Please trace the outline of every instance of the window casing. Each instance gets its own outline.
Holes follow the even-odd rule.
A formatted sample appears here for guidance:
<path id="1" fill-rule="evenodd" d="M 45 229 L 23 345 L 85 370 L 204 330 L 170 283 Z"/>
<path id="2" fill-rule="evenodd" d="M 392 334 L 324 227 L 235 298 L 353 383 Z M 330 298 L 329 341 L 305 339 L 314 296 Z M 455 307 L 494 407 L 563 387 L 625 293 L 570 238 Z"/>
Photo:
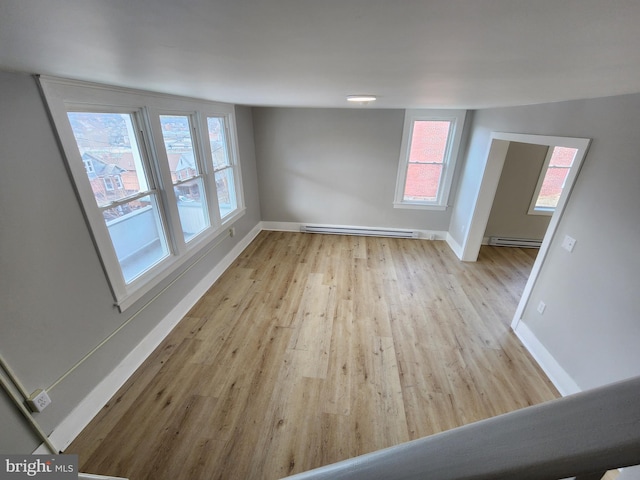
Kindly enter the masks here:
<path id="1" fill-rule="evenodd" d="M 573 165 L 578 149 L 568 147 L 556 146 L 549 148 L 540 176 L 529 207 L 528 214 L 533 215 L 545 215 L 550 216 L 554 213 L 565 185 L 566 180 Z"/>
<path id="2" fill-rule="evenodd" d="M 394 208 L 411 208 L 444 210 L 447 206 L 466 115 L 466 111 L 442 110 L 406 110 L 394 203 Z"/>
<path id="3" fill-rule="evenodd" d="M 231 105 L 90 84 L 42 76 L 40 82 L 52 116 L 78 196 L 84 211 L 117 306 L 123 311 L 171 273 L 197 255 L 244 213 L 240 167 L 237 156 L 234 109 Z M 207 121 L 210 116 L 219 119 L 228 166 L 234 173 L 230 190 L 233 197 L 232 206 L 221 215 L 218 200 L 220 194 L 216 186 L 216 169 L 209 144 Z"/>

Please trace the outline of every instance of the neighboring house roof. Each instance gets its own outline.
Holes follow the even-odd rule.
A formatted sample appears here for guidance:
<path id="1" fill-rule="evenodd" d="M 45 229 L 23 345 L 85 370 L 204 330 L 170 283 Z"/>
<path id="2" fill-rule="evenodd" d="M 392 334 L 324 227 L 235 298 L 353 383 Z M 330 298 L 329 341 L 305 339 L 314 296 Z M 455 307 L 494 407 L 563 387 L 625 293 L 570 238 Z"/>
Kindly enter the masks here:
<path id="1" fill-rule="evenodd" d="M 188 152 L 180 154 L 179 158 L 174 171 L 172 168 L 172 172 L 176 172 L 181 170 L 190 169 L 188 168 L 195 170 L 195 161 L 194 156 L 192 152 Z"/>
<path id="2" fill-rule="evenodd" d="M 114 163 L 107 163 L 95 155 L 88 153 L 84 153 L 81 159 L 85 162 L 90 161 L 93 168 L 93 172 L 87 172 L 90 180 L 96 177 L 119 175 L 127 171 L 127 170 Z"/>

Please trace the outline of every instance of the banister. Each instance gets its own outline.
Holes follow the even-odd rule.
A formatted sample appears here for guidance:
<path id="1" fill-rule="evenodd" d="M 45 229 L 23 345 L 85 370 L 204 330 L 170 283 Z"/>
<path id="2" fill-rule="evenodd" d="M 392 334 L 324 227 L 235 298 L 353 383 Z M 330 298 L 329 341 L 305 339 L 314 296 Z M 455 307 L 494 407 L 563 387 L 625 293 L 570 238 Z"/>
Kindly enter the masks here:
<path id="1" fill-rule="evenodd" d="M 512 412 L 337 463 L 287 477 L 288 480 L 460 480 L 507 479 L 530 480 L 554 480 L 581 475 L 587 478 L 595 472 L 602 472 L 615 468 L 640 464 L 640 377 L 631 379 Z"/>

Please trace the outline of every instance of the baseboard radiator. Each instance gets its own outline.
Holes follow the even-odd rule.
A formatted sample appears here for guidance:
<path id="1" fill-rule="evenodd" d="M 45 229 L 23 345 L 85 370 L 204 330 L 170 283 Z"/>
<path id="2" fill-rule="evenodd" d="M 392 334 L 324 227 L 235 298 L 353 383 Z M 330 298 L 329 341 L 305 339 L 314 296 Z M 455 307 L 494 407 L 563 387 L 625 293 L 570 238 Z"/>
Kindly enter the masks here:
<path id="1" fill-rule="evenodd" d="M 490 237 L 487 245 L 496 246 L 520 247 L 523 248 L 540 248 L 543 240 L 531 239 L 526 239 L 507 237 Z"/>
<path id="2" fill-rule="evenodd" d="M 382 237 L 405 238 L 418 238 L 419 236 L 418 232 L 409 230 L 383 229 L 356 227 L 319 226 L 304 225 L 300 227 L 300 232 L 311 233 L 331 234 L 342 235 L 369 236 Z"/>

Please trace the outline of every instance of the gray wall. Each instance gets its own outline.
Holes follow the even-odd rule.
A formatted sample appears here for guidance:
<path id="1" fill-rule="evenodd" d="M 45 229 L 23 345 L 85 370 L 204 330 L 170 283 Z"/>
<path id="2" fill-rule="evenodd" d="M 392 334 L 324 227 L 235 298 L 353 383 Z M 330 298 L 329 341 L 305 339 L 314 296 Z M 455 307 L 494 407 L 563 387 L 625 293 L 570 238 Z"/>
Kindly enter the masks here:
<path id="1" fill-rule="evenodd" d="M 311 223 L 434 230 L 448 230 L 450 211 L 393 209 L 393 205 L 404 118 L 404 110 L 260 108 L 254 108 L 254 122 L 256 153 L 258 166 L 262 219 L 266 221 Z"/>
<path id="2" fill-rule="evenodd" d="M 542 240 L 549 224 L 550 216 L 527 214 L 549 147 L 515 142 L 511 142 L 508 150 L 484 236 L 486 237 L 497 236 Z"/>
<path id="3" fill-rule="evenodd" d="M 557 231 L 523 317 L 525 323 L 560 365 L 583 390 L 624 378 L 640 375 L 640 297 L 640 256 L 638 248 L 640 237 L 640 222 L 638 218 L 640 203 L 640 94 L 522 107 L 481 110 L 475 113 L 468 153 L 449 232 L 460 242 L 468 226 L 487 156 L 491 131 L 593 138 L 592 143 Z M 572 254 L 561 249 L 560 245 L 566 233 L 578 240 Z M 537 314 L 536 307 L 541 299 L 548 305 L 543 315 Z"/>
<path id="4" fill-rule="evenodd" d="M 0 177 L 0 291 L 1 319 L 0 352 L 15 371 L 29 392 L 49 386 L 132 315 L 171 279 L 122 314 L 113 307 L 113 300 L 70 181 L 35 81 L 28 75 L 0 72 L 0 157 L 3 173 Z M 235 225 L 237 236 L 228 239 L 151 304 L 135 319 L 50 392 L 53 404 L 35 418 L 49 434 L 71 411 L 153 328 L 260 220 L 253 140 L 251 108 L 236 108 L 240 153 L 247 208 L 247 212 Z M 31 453 L 27 445 L 36 446 L 31 433 L 22 429 L 20 420 L 3 423 L 0 432 L 0 446 L 13 445 L 15 453 Z M 0 403 L 0 409 L 11 411 L 4 398 Z"/>

